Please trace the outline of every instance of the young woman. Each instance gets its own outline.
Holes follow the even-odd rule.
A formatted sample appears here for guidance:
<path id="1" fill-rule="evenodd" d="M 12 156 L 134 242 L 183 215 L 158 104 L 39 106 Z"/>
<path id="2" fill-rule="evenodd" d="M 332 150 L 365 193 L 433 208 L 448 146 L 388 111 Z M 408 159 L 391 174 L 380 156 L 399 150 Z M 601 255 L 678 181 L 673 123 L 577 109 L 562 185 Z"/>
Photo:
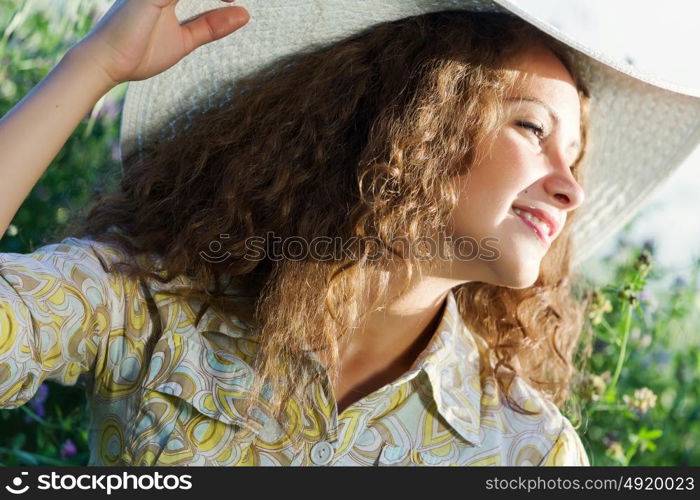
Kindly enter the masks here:
<path id="1" fill-rule="evenodd" d="M 442 9 L 380 22 L 334 43 L 293 53 L 236 81 L 234 89 L 203 89 L 210 105 L 203 112 L 175 116 L 171 137 L 125 153 L 122 185 L 72 224 L 64 239 L 28 254 L 0 254 L 0 405 L 10 409 L 27 402 L 46 378 L 68 385 L 86 380 L 91 413 L 91 465 L 588 465 L 588 457 L 571 422 L 559 410 L 569 397 L 574 368 L 571 360 L 582 326 L 584 304 L 573 295 L 571 223 L 584 200 L 580 171 L 588 145 L 588 90 L 565 45 L 509 13 L 448 10 Z M 235 32 L 251 18 L 243 7 L 218 8 L 181 24 L 175 14 L 176 0 L 120 0 L 47 77 L 0 122 L 2 230 L 79 120 L 97 99 L 117 83 L 147 79 L 170 68 L 196 48 Z M 251 3 L 253 19 L 260 8 L 260 32 L 295 15 L 283 2 Z M 207 86 L 207 77 L 190 70 L 188 78 Z"/>

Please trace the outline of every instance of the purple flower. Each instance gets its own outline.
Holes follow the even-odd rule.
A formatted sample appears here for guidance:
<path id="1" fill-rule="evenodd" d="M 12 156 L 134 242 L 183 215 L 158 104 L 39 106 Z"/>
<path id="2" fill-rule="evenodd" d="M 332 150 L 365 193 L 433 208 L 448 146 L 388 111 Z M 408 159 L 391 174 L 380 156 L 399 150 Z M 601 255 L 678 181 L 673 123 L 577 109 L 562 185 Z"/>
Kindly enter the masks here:
<path id="1" fill-rule="evenodd" d="M 48 397 L 49 392 L 49 388 L 46 383 L 42 383 L 39 387 L 33 398 L 29 400 L 28 404 L 32 411 L 42 419 L 46 414 L 46 410 L 44 404 Z M 25 415 L 24 419 L 23 419 L 25 423 L 30 423 L 33 419 L 29 415 Z"/>
<path id="2" fill-rule="evenodd" d="M 47 400 L 49 393 L 49 389 L 48 384 L 45 382 L 41 384 L 36 393 L 32 399 L 37 401 L 38 402 L 43 403 Z"/>
<path id="3" fill-rule="evenodd" d="M 77 448 L 70 438 L 69 438 L 64 441 L 61 447 L 60 452 L 60 456 L 62 460 L 67 460 L 75 456 L 77 452 Z"/>

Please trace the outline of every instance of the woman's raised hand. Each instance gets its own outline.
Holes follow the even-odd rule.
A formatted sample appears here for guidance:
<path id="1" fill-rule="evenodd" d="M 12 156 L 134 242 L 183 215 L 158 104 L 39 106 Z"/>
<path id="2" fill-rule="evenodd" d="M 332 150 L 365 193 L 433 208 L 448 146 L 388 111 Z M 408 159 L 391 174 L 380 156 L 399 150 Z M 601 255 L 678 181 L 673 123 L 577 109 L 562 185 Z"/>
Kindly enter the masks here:
<path id="1" fill-rule="evenodd" d="M 70 49 L 84 54 L 105 73 L 106 78 L 115 85 L 123 82 L 143 80 L 165 71 L 198 47 L 226 36 L 246 24 L 250 16 L 246 9 L 239 6 L 223 7 L 207 11 L 181 25 L 175 14 L 175 7 L 179 0 L 117 0 L 86 37 Z M 229 4 L 235 0 L 218 0 Z M 213 6 L 217 0 L 212 0 Z"/>
<path id="2" fill-rule="evenodd" d="M 55 68 L 0 120 L 0 239 L 23 201 L 83 118 L 106 93 L 121 82 L 143 80 L 165 71 L 200 46 L 226 36 L 247 23 L 250 16 L 244 7 L 232 6 L 207 11 L 181 25 L 175 14 L 176 0 L 118 0 L 86 36 L 70 48 Z M 206 0 L 214 6 L 223 1 L 229 3 L 233 0 Z"/>

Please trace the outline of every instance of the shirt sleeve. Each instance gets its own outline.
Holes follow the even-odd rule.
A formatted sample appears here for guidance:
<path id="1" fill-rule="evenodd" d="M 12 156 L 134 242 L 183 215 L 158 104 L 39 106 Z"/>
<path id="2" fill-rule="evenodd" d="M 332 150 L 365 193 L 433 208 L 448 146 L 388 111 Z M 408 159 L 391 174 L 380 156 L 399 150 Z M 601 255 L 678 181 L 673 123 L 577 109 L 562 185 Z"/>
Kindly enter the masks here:
<path id="1" fill-rule="evenodd" d="M 0 408 L 15 408 L 24 404 L 33 396 L 43 381 L 48 379 L 64 385 L 75 385 L 80 375 L 92 371 L 99 352 L 103 349 L 110 332 L 123 327 L 124 317 L 123 279 L 119 273 L 114 274 L 106 272 L 98 256 L 97 249 L 102 244 L 89 239 L 65 238 L 59 243 L 43 246 L 28 254 L 0 253 Z"/>
<path id="2" fill-rule="evenodd" d="M 542 461 L 539 465 L 546 466 L 590 466 L 589 459 L 583 444 L 578 434 L 568 419 L 563 417 L 564 422 L 562 430 L 554 444 Z"/>

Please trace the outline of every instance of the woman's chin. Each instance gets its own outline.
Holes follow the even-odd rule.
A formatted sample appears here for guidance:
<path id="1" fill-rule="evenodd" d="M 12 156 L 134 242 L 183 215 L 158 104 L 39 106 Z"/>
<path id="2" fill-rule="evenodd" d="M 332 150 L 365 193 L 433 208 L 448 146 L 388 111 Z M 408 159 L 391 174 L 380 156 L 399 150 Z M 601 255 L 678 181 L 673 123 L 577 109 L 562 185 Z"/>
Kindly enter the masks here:
<path id="1" fill-rule="evenodd" d="M 517 289 L 527 288 L 533 285 L 539 277 L 541 260 L 542 256 L 537 254 L 526 247 L 519 247 L 517 252 L 508 252 L 500 251 L 498 257 L 493 260 L 475 260 L 465 261 L 455 260 L 448 263 L 438 272 L 442 275 L 467 282 L 478 282 Z"/>
<path id="2" fill-rule="evenodd" d="M 536 281 L 539 275 L 539 271 L 540 259 L 522 259 L 516 258 L 508 262 L 502 257 L 500 262 L 495 261 L 494 272 L 496 276 L 496 285 L 517 289 L 523 289 L 532 286 Z"/>

